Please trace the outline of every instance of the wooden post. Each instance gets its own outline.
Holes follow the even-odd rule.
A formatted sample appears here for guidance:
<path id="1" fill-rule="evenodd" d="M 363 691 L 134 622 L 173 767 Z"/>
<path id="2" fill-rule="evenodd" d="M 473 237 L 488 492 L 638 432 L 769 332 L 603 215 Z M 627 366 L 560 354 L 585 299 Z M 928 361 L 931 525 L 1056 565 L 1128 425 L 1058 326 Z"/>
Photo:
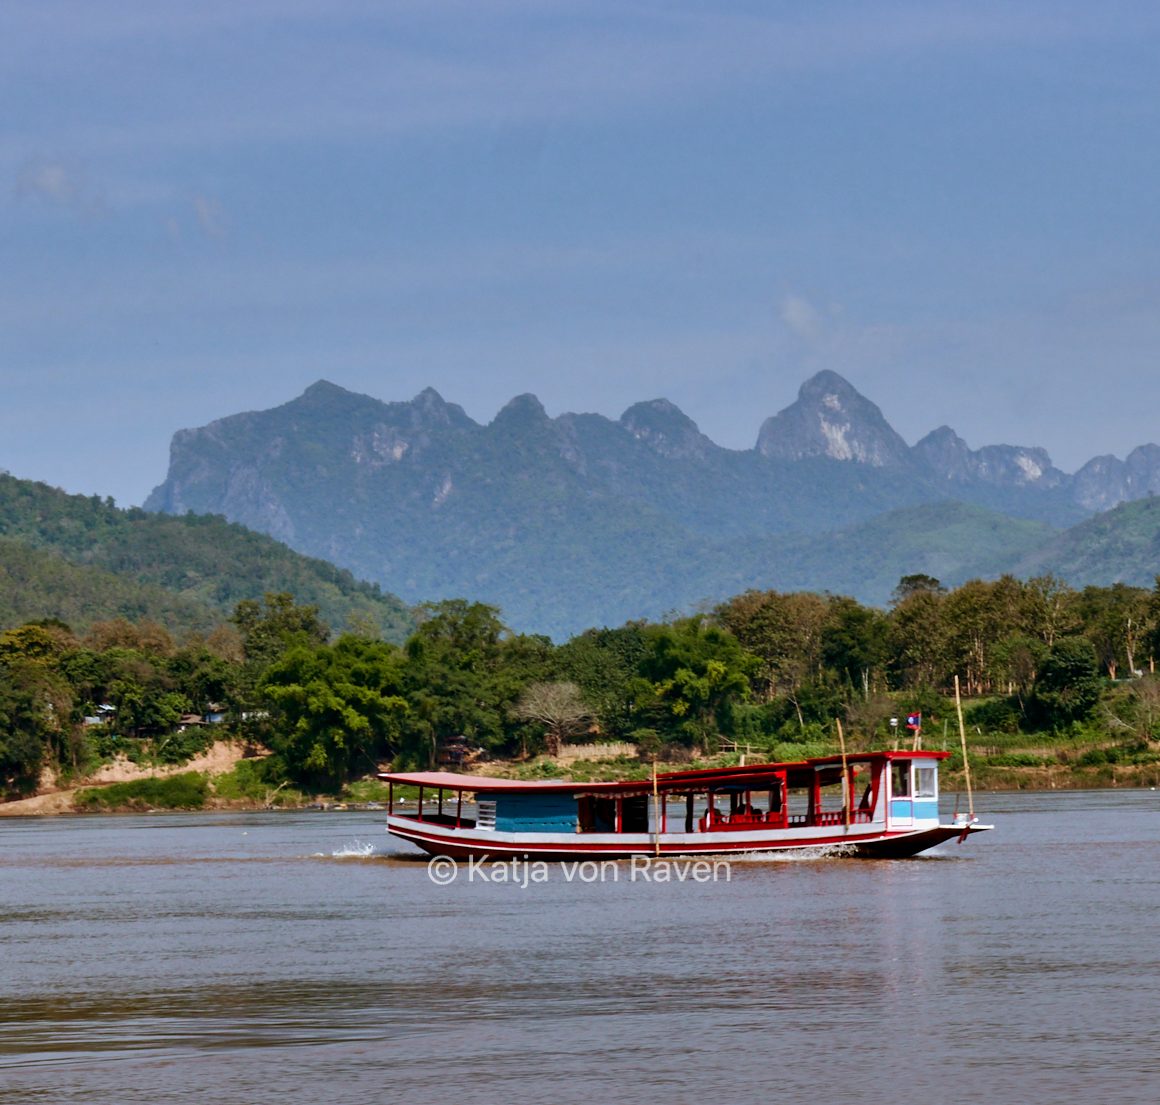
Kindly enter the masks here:
<path id="1" fill-rule="evenodd" d="M 654 856 L 660 857 L 660 846 L 661 818 L 656 760 L 654 759 L 652 766 L 652 781 L 654 816 Z"/>
<path id="2" fill-rule="evenodd" d="M 840 719 L 836 719 L 836 723 L 840 746 L 842 763 L 843 808 L 845 827 L 848 832 L 851 822 L 850 797 L 850 781 L 848 773 L 848 764 L 843 729 Z"/>
<path id="3" fill-rule="evenodd" d="M 968 800 L 968 816 L 973 818 L 973 797 L 970 774 L 965 727 L 961 703 L 959 678 L 957 673 L 954 678 L 956 708 L 960 733 L 965 783 Z"/>

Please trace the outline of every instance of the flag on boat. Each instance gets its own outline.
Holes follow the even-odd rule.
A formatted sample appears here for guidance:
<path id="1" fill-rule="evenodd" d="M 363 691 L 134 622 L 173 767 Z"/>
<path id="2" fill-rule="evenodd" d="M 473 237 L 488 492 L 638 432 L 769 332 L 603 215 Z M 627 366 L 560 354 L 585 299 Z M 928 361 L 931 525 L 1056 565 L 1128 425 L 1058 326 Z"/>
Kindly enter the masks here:
<path id="1" fill-rule="evenodd" d="M 908 714 L 906 723 L 908 728 L 912 730 L 917 730 L 921 729 L 922 723 L 922 717 L 921 712 Z"/>

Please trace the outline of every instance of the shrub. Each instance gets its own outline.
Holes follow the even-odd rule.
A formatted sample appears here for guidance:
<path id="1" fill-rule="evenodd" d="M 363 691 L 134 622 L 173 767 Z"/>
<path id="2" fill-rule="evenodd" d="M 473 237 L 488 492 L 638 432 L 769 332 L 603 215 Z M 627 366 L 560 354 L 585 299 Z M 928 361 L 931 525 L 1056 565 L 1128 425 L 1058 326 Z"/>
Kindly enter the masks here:
<path id="1" fill-rule="evenodd" d="M 348 800 L 361 803 L 373 802 L 386 803 L 389 792 L 388 784 L 380 780 L 367 778 L 353 781 L 344 788 L 343 797 Z"/>
<path id="2" fill-rule="evenodd" d="M 274 773 L 265 759 L 244 759 L 237 762 L 230 772 L 215 776 L 213 780 L 213 789 L 216 796 L 226 799 L 244 799 L 264 801 L 270 790 L 283 780 L 273 778 Z"/>
<path id="3" fill-rule="evenodd" d="M 1090 749 L 1082 754 L 1078 760 L 1079 765 L 1087 767 L 1102 766 L 1110 762 L 1114 763 L 1118 758 L 1115 749 L 1108 750 L 1104 749 Z"/>
<path id="4" fill-rule="evenodd" d="M 153 741 L 150 750 L 152 760 L 162 764 L 176 764 L 185 763 L 194 757 L 208 750 L 218 735 L 208 726 L 192 726 L 181 732 L 174 732 Z"/>
<path id="5" fill-rule="evenodd" d="M 104 810 L 125 809 L 136 810 L 159 809 L 199 809 L 204 807 L 208 791 L 207 776 L 197 772 L 187 772 L 178 775 L 161 778 L 148 778 L 96 788 L 86 788 L 77 793 L 74 804 L 80 810 Z"/>
<path id="6" fill-rule="evenodd" d="M 987 757 L 984 762 L 986 766 L 997 767 L 1038 767 L 1047 764 L 1057 762 L 1054 757 L 1046 757 L 1028 752 L 1009 752 Z"/>
<path id="7" fill-rule="evenodd" d="M 1022 716 L 1018 698 L 1005 698 L 990 701 L 976 705 L 965 711 L 965 723 L 972 728 L 978 728 L 986 732 L 992 732 L 1013 734 L 1019 731 L 1019 724 Z"/>

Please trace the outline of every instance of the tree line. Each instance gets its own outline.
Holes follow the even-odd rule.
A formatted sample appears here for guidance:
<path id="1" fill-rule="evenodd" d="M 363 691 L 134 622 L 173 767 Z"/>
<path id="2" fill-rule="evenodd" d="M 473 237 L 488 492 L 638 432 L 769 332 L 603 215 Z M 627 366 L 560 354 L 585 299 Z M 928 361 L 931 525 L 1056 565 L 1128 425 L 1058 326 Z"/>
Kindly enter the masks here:
<path id="1" fill-rule="evenodd" d="M 1118 678 L 1133 676 L 1139 689 L 1114 723 L 1153 738 L 1154 659 L 1160 645 L 1160 581 L 1152 592 L 1119 584 L 1075 590 L 1053 578 L 976 580 L 950 590 L 928 575 L 902 578 L 887 610 L 867 607 L 846 596 L 750 590 L 696 616 L 588 630 L 562 644 L 509 630 L 494 607 L 457 598 L 419 607 L 417 628 L 401 646 L 380 639 L 371 623 L 333 638 L 316 608 L 281 592 L 237 603 L 229 622 L 179 641 L 157 622 L 97 621 L 81 636 L 56 619 L 31 622 L 0 632 L 0 775 L 9 794 L 33 789 L 43 768 L 79 772 L 118 751 L 181 763 L 224 729 L 194 721 L 211 717 L 228 731 L 273 751 L 262 767 L 270 779 L 322 790 L 374 771 L 380 763 L 430 767 L 450 740 L 486 756 L 514 757 L 555 750 L 573 738 L 631 741 L 644 755 L 672 759 L 732 742 L 769 750 L 780 742 L 825 742 L 837 717 L 867 741 L 891 739 L 890 718 L 904 708 L 939 715 L 956 674 L 970 700 L 970 722 L 982 729 L 1064 732 L 1087 723 Z"/>

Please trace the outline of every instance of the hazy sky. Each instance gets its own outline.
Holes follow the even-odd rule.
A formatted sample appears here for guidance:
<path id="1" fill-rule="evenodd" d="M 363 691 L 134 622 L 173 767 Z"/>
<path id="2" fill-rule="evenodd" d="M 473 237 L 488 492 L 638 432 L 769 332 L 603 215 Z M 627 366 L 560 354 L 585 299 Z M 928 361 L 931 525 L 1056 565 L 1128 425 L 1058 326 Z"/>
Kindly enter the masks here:
<path id="1" fill-rule="evenodd" d="M 688 0 L 180 0 L 3 0 L 0 24 L 0 466 L 16 474 L 137 504 L 164 476 L 171 433 L 230 413 L 282 404 L 319 377 L 386 400 L 409 399 L 428 384 L 484 422 L 518 392 L 536 392 L 552 415 L 575 409 L 617 416 L 634 401 L 667 396 L 723 446 L 751 448 L 762 420 L 792 401 L 802 380 L 823 367 L 840 372 L 878 405 L 909 442 L 948 422 L 974 447 L 1002 442 L 1045 446 L 1067 471 L 1094 455 L 1160 439 L 1160 8 L 1153 3 L 695 2 Z"/>

